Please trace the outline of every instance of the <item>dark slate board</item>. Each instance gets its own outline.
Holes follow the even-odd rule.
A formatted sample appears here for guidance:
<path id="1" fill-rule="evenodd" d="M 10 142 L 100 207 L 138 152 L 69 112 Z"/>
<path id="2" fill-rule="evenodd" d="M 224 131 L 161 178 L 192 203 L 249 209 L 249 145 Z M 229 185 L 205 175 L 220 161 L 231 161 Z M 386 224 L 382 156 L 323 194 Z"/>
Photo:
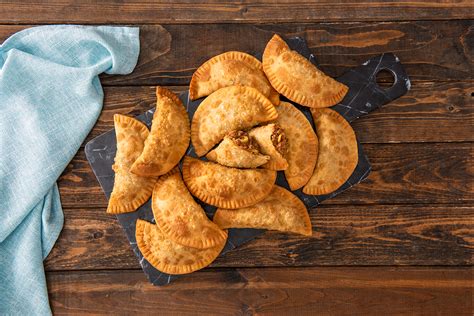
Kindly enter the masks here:
<path id="1" fill-rule="evenodd" d="M 343 101 L 331 108 L 340 113 L 350 122 L 405 94 L 410 89 L 410 82 L 401 64 L 396 56 L 390 53 L 372 58 L 361 65 L 341 76 L 337 80 L 346 84 L 350 89 Z M 85 145 L 86 156 L 107 198 L 109 198 L 113 187 L 114 179 L 114 173 L 111 167 L 115 156 L 116 146 L 115 131 L 111 130 L 93 139 Z M 151 283 L 155 285 L 166 285 L 181 276 L 165 274 L 157 270 L 144 259 L 136 244 L 135 235 L 135 223 L 138 218 L 154 222 L 150 200 L 135 212 L 117 215 L 118 220 L 124 229 L 133 250 L 137 256 L 144 272 Z M 331 198 L 365 179 L 370 172 L 371 167 L 362 147 L 358 142 L 359 160 L 355 170 L 349 179 L 336 191 L 330 194 L 313 196 L 304 194 L 300 189 L 292 192 L 302 199 L 310 211 L 324 200 Z M 227 243 L 221 255 L 251 240 L 264 232 L 263 230 L 245 229 L 230 229 Z M 292 38 L 287 41 L 290 47 L 309 59 L 312 63 L 316 64 L 315 57 L 309 50 L 303 38 Z M 394 76 L 394 85 L 388 89 L 382 89 L 376 83 L 376 74 L 383 69 L 390 71 Z M 186 106 L 191 119 L 202 100 L 190 101 L 186 92 L 179 96 Z M 154 110 L 154 108 L 136 117 L 150 127 Z M 197 200 L 203 207 L 211 220 L 216 208 Z M 281 186 L 289 189 L 283 172 L 279 171 L 276 183 Z M 306 116 L 314 128 L 312 117 L 308 108 L 296 105 Z M 196 157 L 192 143 L 187 151 L 187 155 Z M 260 59 L 262 54 L 253 54 Z"/>

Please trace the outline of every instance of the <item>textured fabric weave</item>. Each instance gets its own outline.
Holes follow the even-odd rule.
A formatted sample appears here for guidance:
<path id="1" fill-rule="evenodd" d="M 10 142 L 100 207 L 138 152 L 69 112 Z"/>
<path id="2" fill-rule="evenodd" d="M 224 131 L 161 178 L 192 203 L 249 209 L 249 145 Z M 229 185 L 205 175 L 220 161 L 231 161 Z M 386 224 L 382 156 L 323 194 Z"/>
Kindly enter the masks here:
<path id="1" fill-rule="evenodd" d="M 0 46 L 0 314 L 25 315 L 44 315 L 50 314 L 43 262 L 53 246 L 63 226 L 63 215 L 56 180 L 73 157 L 96 121 L 102 108 L 103 94 L 98 75 L 104 72 L 111 74 L 128 74 L 135 68 L 139 52 L 139 28 L 119 27 L 93 27 L 66 25 L 56 25 L 31 28 L 14 34 Z"/>

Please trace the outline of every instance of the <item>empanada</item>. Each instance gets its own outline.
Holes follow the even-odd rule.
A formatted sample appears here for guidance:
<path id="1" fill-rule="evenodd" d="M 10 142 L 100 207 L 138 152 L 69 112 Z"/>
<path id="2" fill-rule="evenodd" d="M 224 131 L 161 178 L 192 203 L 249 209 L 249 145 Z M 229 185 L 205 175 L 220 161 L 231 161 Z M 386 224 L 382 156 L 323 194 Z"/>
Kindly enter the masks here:
<path id="1" fill-rule="evenodd" d="M 250 228 L 276 230 L 286 232 L 291 232 L 308 236 L 312 236 L 312 228 L 310 219 L 306 208 L 303 202 L 296 196 L 284 188 L 275 185 L 270 194 L 262 201 L 252 206 L 238 209 L 223 209 L 219 208 L 216 212 L 213 220 L 217 225 L 223 229 L 232 228 Z"/>
<path id="2" fill-rule="evenodd" d="M 114 114 L 114 122 L 117 145 L 117 151 L 112 168 L 115 172 L 114 185 L 108 204 L 107 213 L 112 214 L 116 214 L 130 212 L 134 211 L 149 199 L 152 193 L 153 187 L 156 181 L 156 177 L 144 177 L 136 175 L 130 172 L 131 165 L 141 153 L 144 147 L 144 143 L 149 133 L 148 129 L 145 124 L 131 117 L 118 114 Z"/>
<path id="3" fill-rule="evenodd" d="M 245 168 L 256 168 L 266 163 L 270 160 L 269 156 L 260 154 L 258 145 L 253 138 L 249 137 L 248 133 L 243 131 L 233 131 L 224 137 L 224 139 L 215 149 L 210 151 L 206 156 L 207 159 L 214 162 L 217 162 L 222 165 L 230 167 Z"/>
<path id="4" fill-rule="evenodd" d="M 200 66 L 195 72 L 192 77 L 189 88 L 189 94 L 191 101 L 208 95 L 221 88 L 235 85 L 252 87 L 256 89 L 271 101 L 276 106 L 279 102 L 279 94 L 271 85 L 264 74 L 261 62 L 251 55 L 242 52 L 234 51 L 230 51 L 216 56 L 210 59 Z"/>
<path id="5" fill-rule="evenodd" d="M 264 168 L 274 170 L 284 170 L 288 168 L 288 163 L 285 157 L 287 152 L 288 146 L 287 137 L 286 139 L 285 133 L 281 127 L 277 124 L 272 123 L 264 126 L 260 126 L 253 129 L 249 132 L 250 137 L 254 139 L 259 146 L 262 153 L 270 156 L 269 162 L 262 166 Z"/>
<path id="6" fill-rule="evenodd" d="M 275 108 L 271 102 L 263 95 L 254 88 L 241 86 L 230 86 L 218 90 L 210 95 L 200 104 L 193 117 L 191 129 L 191 138 L 197 155 L 202 156 L 208 152 L 211 148 L 224 138 L 225 135 L 234 130 L 241 130 L 249 128 L 263 122 L 271 121 L 277 118 L 277 113 Z"/>
<path id="7" fill-rule="evenodd" d="M 154 187 L 152 198 L 152 208 L 155 220 L 157 224 L 165 236 L 172 241 L 185 246 L 202 249 L 214 247 L 221 244 L 227 239 L 227 232 L 223 231 L 209 219 L 200 205 L 196 203 L 183 182 L 179 169 L 176 167 L 167 174 L 160 177 Z"/>
<path id="8" fill-rule="evenodd" d="M 276 108 L 278 113 L 278 117 L 276 121 L 284 131 L 288 141 L 288 149 L 285 157 L 288 162 L 288 168 L 284 170 L 285 176 L 291 190 L 297 190 L 306 184 L 312 176 L 318 155 L 318 139 L 310 123 L 302 112 L 290 103 L 282 102 Z"/>
<path id="9" fill-rule="evenodd" d="M 292 101 L 302 105 L 315 108 L 328 107 L 336 104 L 342 101 L 348 90 L 348 87 L 328 76 L 318 69 L 308 60 L 296 52 L 290 49 L 284 40 L 279 36 L 275 34 L 267 44 L 263 54 L 263 65 L 264 71 L 273 87 L 280 93 Z"/>
<path id="10" fill-rule="evenodd" d="M 135 233 L 137 245 L 142 254 L 147 261 L 159 271 L 170 274 L 183 274 L 190 273 L 208 266 L 221 252 L 225 245 L 226 239 L 222 240 L 219 244 L 211 248 L 203 249 L 194 248 L 181 245 L 166 238 L 166 237 L 157 225 L 138 219 L 136 223 L 136 231 Z"/>
<path id="11" fill-rule="evenodd" d="M 156 89 L 157 103 L 156 110 L 153 116 L 151 131 L 145 142 L 145 146 L 143 152 L 133 165 L 131 171 L 137 175 L 146 176 L 158 176 L 166 173 L 176 166 L 186 151 L 189 145 L 190 135 L 190 125 L 188 115 L 184 106 L 180 99 L 172 92 L 166 88 L 158 87 Z"/>
<path id="12" fill-rule="evenodd" d="M 317 195 L 329 194 L 339 188 L 352 174 L 358 162 L 358 146 L 355 134 L 349 123 L 339 114 L 335 111 L 330 109 L 311 109 L 319 141 L 319 150 L 317 162 L 313 174 L 308 183 L 304 186 L 303 190 L 304 194 Z"/>
<path id="13" fill-rule="evenodd" d="M 270 192 L 276 180 L 276 172 L 271 170 L 263 169 L 239 169 L 226 167 L 212 162 L 208 162 L 187 156 L 183 160 L 183 179 L 190 192 L 200 200 L 207 203 L 218 207 L 235 209 L 252 205 L 264 199 Z"/>

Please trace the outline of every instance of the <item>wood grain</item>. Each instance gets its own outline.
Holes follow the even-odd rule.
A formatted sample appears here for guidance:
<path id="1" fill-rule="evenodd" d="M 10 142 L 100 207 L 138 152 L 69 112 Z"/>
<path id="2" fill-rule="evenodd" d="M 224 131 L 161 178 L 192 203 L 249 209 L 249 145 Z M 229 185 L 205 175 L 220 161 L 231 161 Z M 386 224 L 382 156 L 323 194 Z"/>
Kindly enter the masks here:
<path id="1" fill-rule="evenodd" d="M 140 25 L 141 39 L 141 50 L 139 62 L 133 73 L 127 76 L 104 76 L 102 82 L 106 85 L 187 85 L 195 69 L 210 57 L 229 50 L 239 50 L 251 53 L 261 53 L 270 37 L 276 32 L 286 36 L 300 36 L 306 38 L 309 46 L 317 58 L 322 70 L 332 76 L 338 76 L 361 64 L 369 58 L 385 52 L 393 52 L 398 56 L 404 65 L 412 81 L 473 80 L 473 54 L 474 34 L 471 20 L 460 20 L 447 23 L 436 21 L 384 23 L 362 23 L 274 24 L 252 25 L 247 24 L 159 25 Z M 8 26 L 0 26 L 0 40 L 4 40 L 13 33 L 28 26 Z"/>
<path id="2" fill-rule="evenodd" d="M 324 205 L 309 212 L 313 226 L 313 236 L 309 237 L 273 232 L 269 232 L 217 259 L 211 266 L 218 267 L 237 267 L 351 265 L 468 265 L 473 263 L 474 243 L 472 232 L 474 228 L 474 207 L 445 205 L 439 206 L 399 205 L 376 205 L 348 206 Z M 122 229 L 114 217 L 105 214 L 105 208 L 97 209 L 65 209 L 65 226 L 61 235 L 46 263 L 46 270 L 122 269 L 139 268 L 138 262 L 129 245 Z"/>
<path id="3" fill-rule="evenodd" d="M 368 179 L 345 192 L 324 203 L 331 204 L 354 204 L 433 203 L 450 203 L 454 204 L 474 202 L 474 190 L 472 183 L 474 175 L 474 161 L 472 157 L 472 143 L 429 143 L 427 144 L 364 144 L 364 149 L 372 165 L 372 171 Z M 62 205 L 67 208 L 105 207 L 107 203 L 105 196 L 98 183 L 81 149 L 65 170 L 58 182 L 61 195 Z"/>
<path id="4" fill-rule="evenodd" d="M 364 143 L 397 143 L 420 142 L 453 142 L 474 141 L 474 127 L 471 123 L 474 119 L 474 108 L 472 104 L 474 99 L 471 95 L 474 91 L 474 87 L 471 83 L 461 82 L 440 83 L 432 82 L 416 82 L 407 94 L 365 117 L 355 121 L 353 125 L 359 140 Z M 155 106 L 156 102 L 155 88 L 147 86 L 129 86 L 125 87 L 105 87 L 104 108 L 95 126 L 87 138 L 86 142 L 113 128 L 113 114 L 118 113 L 136 116 Z M 172 86 L 171 89 L 177 93 L 188 89 L 184 86 Z"/>
<path id="5" fill-rule="evenodd" d="M 81 2 L 70 0 L 51 0 L 47 1 L 30 0 L 26 1 L 2 1 L 0 8 L 0 23 L 4 24 L 11 23 L 80 23 L 95 24 L 104 23 L 108 24 L 123 23 L 214 23 L 222 22 L 229 23 L 301 22 L 340 21 L 350 20 L 355 21 L 373 20 L 384 21 L 435 19 L 441 20 L 467 18 L 472 18 L 474 6 L 471 1 L 426 1 L 422 2 L 410 1 L 369 1 L 370 5 L 365 1 L 295 1 L 271 0 L 249 1 L 194 1 L 188 0 L 176 2 L 164 1 L 119 1 L 109 0 L 98 2 Z"/>
<path id="6" fill-rule="evenodd" d="M 132 314 L 215 315 L 355 315 L 446 315 L 472 315 L 472 270 L 468 268 L 425 268 L 421 267 L 405 268 L 339 268 L 329 267 L 327 268 L 283 268 L 207 270 L 195 273 L 164 287 L 158 288 L 151 285 L 140 271 L 88 272 L 49 273 L 47 278 L 50 292 L 50 299 L 54 314 Z"/>

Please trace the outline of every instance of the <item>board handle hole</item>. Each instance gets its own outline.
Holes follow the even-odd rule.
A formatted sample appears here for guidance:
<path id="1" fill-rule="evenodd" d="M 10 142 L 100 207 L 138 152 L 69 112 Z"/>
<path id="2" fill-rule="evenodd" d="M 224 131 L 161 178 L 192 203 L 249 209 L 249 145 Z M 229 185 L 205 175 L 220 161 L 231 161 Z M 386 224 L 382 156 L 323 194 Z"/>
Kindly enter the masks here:
<path id="1" fill-rule="evenodd" d="M 376 82 L 379 87 L 385 90 L 389 89 L 394 86 L 396 81 L 396 77 L 394 73 L 391 70 L 387 69 L 381 69 L 376 75 Z"/>

